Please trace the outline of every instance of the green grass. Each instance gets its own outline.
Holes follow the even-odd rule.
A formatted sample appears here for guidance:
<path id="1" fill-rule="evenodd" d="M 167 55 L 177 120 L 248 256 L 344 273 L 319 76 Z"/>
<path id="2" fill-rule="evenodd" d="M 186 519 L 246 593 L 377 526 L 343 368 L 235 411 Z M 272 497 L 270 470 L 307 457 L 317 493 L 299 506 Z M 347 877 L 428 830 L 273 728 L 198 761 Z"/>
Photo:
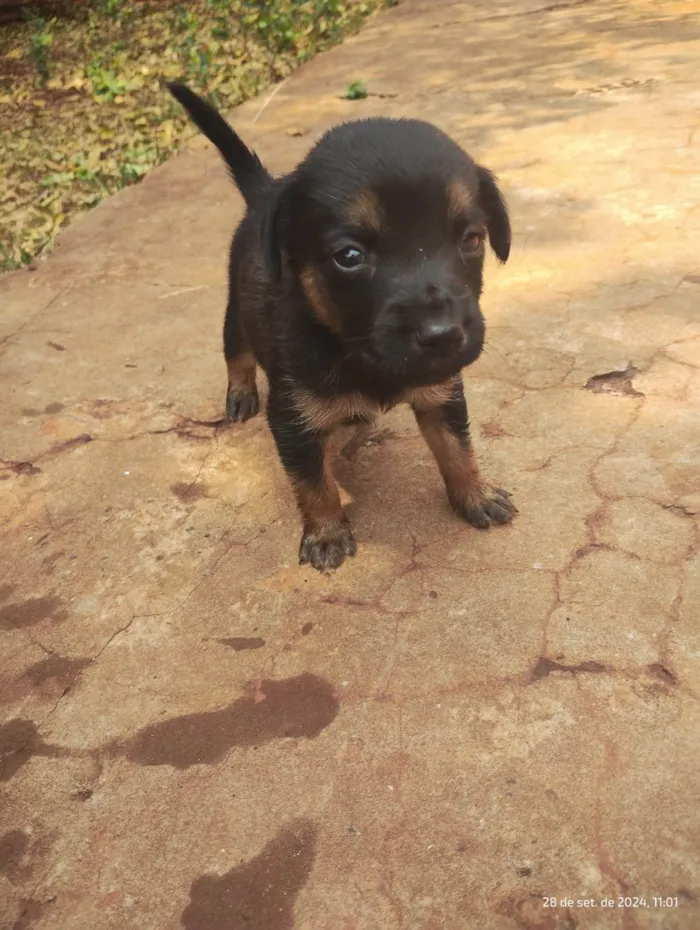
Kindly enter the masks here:
<path id="1" fill-rule="evenodd" d="M 344 99 L 352 100 L 365 99 L 368 95 L 368 91 L 365 84 L 361 81 L 355 81 L 349 84 L 344 95 Z"/>
<path id="2" fill-rule="evenodd" d="M 46 19 L 35 13 L 25 23 L 0 27 L 0 271 L 21 268 L 50 247 L 59 231 L 76 215 L 122 187 L 138 182 L 149 170 L 172 155 L 193 131 L 182 111 L 162 86 L 163 80 L 183 79 L 225 111 L 287 75 L 296 65 L 355 31 L 366 16 L 395 0 L 195 0 L 186 4 L 163 0 L 97 0 L 91 9 L 68 19 Z M 367 94 L 362 84 L 356 81 L 347 91 L 352 100 Z"/>

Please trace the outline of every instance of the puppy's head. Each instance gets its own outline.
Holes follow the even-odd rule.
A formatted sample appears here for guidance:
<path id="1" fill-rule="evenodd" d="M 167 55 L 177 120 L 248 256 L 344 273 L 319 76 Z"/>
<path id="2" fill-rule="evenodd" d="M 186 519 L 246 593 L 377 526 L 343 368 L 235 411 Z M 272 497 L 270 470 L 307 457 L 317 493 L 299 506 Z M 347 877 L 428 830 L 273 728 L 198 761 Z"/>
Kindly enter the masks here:
<path id="1" fill-rule="evenodd" d="M 505 204 L 492 174 L 472 161 L 450 138 L 428 123 L 411 120 L 371 119 L 343 125 L 328 133 L 277 190 L 263 224 L 263 241 L 272 273 L 279 278 L 286 264 L 317 320 L 336 335 L 349 353 L 384 377 L 405 386 L 435 383 L 453 375 L 480 356 L 484 338 L 484 324 L 479 305 L 486 238 L 502 263 L 509 257 L 511 231 Z"/>

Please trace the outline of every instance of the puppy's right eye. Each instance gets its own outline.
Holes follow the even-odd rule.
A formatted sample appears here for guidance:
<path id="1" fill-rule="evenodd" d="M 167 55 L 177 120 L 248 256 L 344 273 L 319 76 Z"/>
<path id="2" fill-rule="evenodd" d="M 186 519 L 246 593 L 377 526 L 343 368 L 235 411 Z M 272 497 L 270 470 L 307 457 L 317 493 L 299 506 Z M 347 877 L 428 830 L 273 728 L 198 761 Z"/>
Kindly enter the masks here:
<path id="1" fill-rule="evenodd" d="M 338 267 L 344 271 L 353 271 L 361 267 L 366 264 L 366 255 L 358 248 L 354 246 L 348 246 L 336 251 L 333 255 L 333 260 Z"/>

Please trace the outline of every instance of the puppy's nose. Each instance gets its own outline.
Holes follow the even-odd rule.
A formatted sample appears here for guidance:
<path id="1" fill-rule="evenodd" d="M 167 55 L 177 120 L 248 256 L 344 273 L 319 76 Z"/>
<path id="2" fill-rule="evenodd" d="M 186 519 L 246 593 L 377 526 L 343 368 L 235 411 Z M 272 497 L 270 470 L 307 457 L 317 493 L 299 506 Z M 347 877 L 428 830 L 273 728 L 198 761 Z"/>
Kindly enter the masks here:
<path id="1" fill-rule="evenodd" d="M 449 320 L 426 320 L 421 326 L 416 336 L 416 340 L 422 348 L 433 351 L 451 351 L 461 347 L 465 338 L 464 330 L 459 324 Z"/>

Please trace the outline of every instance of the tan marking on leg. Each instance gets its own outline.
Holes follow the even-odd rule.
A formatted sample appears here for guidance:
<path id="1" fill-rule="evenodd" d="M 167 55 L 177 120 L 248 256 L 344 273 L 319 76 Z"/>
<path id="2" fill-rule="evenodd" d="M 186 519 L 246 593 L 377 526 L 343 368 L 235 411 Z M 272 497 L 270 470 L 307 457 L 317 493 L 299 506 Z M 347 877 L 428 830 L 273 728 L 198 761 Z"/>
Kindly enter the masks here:
<path id="1" fill-rule="evenodd" d="M 232 391 L 249 392 L 253 390 L 255 386 L 256 364 L 254 356 L 249 352 L 243 352 L 232 358 L 226 358 L 226 362 L 228 373 L 228 381 L 229 387 Z"/>
<path id="2" fill-rule="evenodd" d="M 342 508 L 338 487 L 332 474 L 328 452 L 324 447 L 324 456 L 323 479 L 320 486 L 312 486 L 303 481 L 294 481 L 294 491 L 302 517 L 305 534 L 312 534 L 319 537 L 328 535 L 338 526 L 346 523 L 347 519 Z"/>
<path id="3" fill-rule="evenodd" d="M 419 427 L 435 458 L 444 481 L 450 502 L 475 506 L 483 496 L 483 489 L 477 461 L 471 444 L 463 445 L 447 426 L 441 409 L 436 409 L 418 418 Z"/>

